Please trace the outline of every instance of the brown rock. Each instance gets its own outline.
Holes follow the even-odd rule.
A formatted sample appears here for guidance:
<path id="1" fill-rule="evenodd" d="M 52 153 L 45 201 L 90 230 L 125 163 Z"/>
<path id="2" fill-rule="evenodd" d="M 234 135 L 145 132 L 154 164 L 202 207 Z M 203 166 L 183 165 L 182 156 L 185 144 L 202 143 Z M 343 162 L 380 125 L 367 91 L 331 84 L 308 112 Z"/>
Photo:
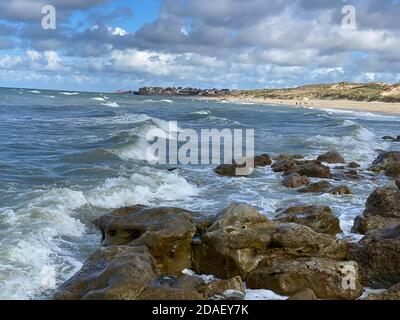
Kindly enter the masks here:
<path id="1" fill-rule="evenodd" d="M 359 164 L 355 162 L 350 162 L 352 163 L 349 163 L 348 167 L 353 169 L 358 168 L 360 168 L 360 165 Z"/>
<path id="2" fill-rule="evenodd" d="M 360 281 L 357 264 L 352 261 L 339 261 L 317 258 L 301 258 L 292 260 L 278 261 L 273 261 L 267 264 L 262 263 L 257 269 L 249 274 L 247 281 L 248 287 L 252 289 L 269 289 L 279 294 L 288 296 L 293 295 L 304 289 L 310 288 L 319 299 L 346 299 L 351 300 L 359 298 L 363 291 Z"/>
<path id="3" fill-rule="evenodd" d="M 330 190 L 329 193 L 330 193 L 334 195 L 351 195 L 352 193 L 351 189 L 349 187 L 345 186 L 339 186 Z"/>
<path id="4" fill-rule="evenodd" d="M 301 155 L 292 155 L 286 154 L 282 154 L 274 158 L 275 161 L 288 160 L 295 160 L 301 159 L 305 158 Z"/>
<path id="5" fill-rule="evenodd" d="M 368 287 L 381 289 L 382 288 L 388 288 L 391 286 L 400 282 L 400 226 L 395 227 L 395 228 L 383 230 L 375 230 L 368 232 L 366 236 L 356 245 L 352 247 L 349 255 L 350 259 L 355 261 L 358 263 L 363 285 Z"/>
<path id="6" fill-rule="evenodd" d="M 86 261 L 81 270 L 59 288 L 54 297 L 56 300 L 78 300 L 82 299 L 113 300 L 136 300 L 146 287 L 151 285 L 155 275 L 154 264 L 154 260 L 146 247 L 116 246 L 110 246 L 97 251 Z"/>
<path id="7" fill-rule="evenodd" d="M 278 160 L 280 161 L 276 161 L 272 166 L 273 171 L 276 172 L 285 172 L 294 169 L 296 166 L 296 164 L 294 160 Z"/>
<path id="8" fill-rule="evenodd" d="M 335 235 L 342 232 L 339 219 L 334 215 L 329 207 L 300 206 L 295 206 L 297 207 L 292 207 L 281 213 L 276 217 L 276 221 L 283 223 L 295 223 L 303 225 L 309 227 L 316 232 L 320 233 L 324 233 L 332 235 Z"/>
<path id="9" fill-rule="evenodd" d="M 253 173 L 254 169 L 249 168 L 246 172 L 248 172 L 244 175 L 242 174 L 237 171 L 239 169 L 244 169 L 244 165 L 230 164 L 223 164 L 214 169 L 214 172 L 221 176 L 234 177 L 247 177 L 251 175 Z"/>
<path id="10" fill-rule="evenodd" d="M 365 215 L 369 214 L 375 216 L 379 216 L 391 218 L 400 218 L 400 191 L 396 189 L 390 188 L 378 188 L 371 194 L 366 203 L 366 208 L 364 212 Z"/>
<path id="11" fill-rule="evenodd" d="M 309 178 L 305 176 L 301 176 L 297 173 L 294 173 L 289 175 L 282 181 L 282 185 L 288 188 L 298 188 L 304 185 L 306 185 L 310 183 L 310 182 Z"/>
<path id="12" fill-rule="evenodd" d="M 213 274 L 220 278 L 225 279 L 237 276 L 245 278 L 248 273 L 256 268 L 261 260 L 285 259 L 289 257 L 307 257 L 314 256 L 341 259 L 347 255 L 348 245 L 345 241 L 336 240 L 333 236 L 317 233 L 308 227 L 295 224 L 278 225 L 270 221 L 260 214 L 251 213 L 251 218 L 244 220 L 246 215 L 239 211 L 232 213 L 232 209 L 218 218 L 219 219 L 200 240 L 193 244 L 193 267 L 196 272 L 202 274 Z M 240 217 L 235 220 L 235 216 Z"/>
<path id="13" fill-rule="evenodd" d="M 245 290 L 243 282 L 241 278 L 239 277 L 236 277 L 225 280 L 219 280 L 208 283 L 203 290 L 203 295 L 208 298 L 211 298 L 218 295 L 219 296 L 224 296 L 225 292 L 229 290 L 234 290 L 232 291 L 240 292 L 244 297 Z"/>
<path id="14" fill-rule="evenodd" d="M 256 156 L 254 159 L 254 163 L 255 167 L 263 167 L 268 166 L 272 164 L 272 160 L 270 156 L 268 154 L 264 154 L 262 155 Z"/>
<path id="15" fill-rule="evenodd" d="M 397 179 L 395 182 L 395 183 L 399 190 L 400 190 L 400 179 Z"/>
<path id="16" fill-rule="evenodd" d="M 292 300 L 309 301 L 316 300 L 318 299 L 313 290 L 308 288 L 307 288 L 291 296 L 288 300 Z"/>
<path id="17" fill-rule="evenodd" d="M 134 206 L 116 210 L 111 213 L 101 217 L 95 221 L 95 225 L 102 231 L 102 246 L 116 245 L 147 246 L 155 259 L 158 267 L 161 272 L 172 274 L 180 273 L 184 268 L 191 268 L 191 243 L 195 233 L 204 230 L 209 221 L 200 215 L 186 210 L 175 208 L 147 208 L 143 206 Z"/>
<path id="18" fill-rule="evenodd" d="M 332 186 L 329 182 L 325 181 L 321 181 L 321 182 L 314 183 L 307 186 L 296 191 L 303 193 L 318 193 L 327 192 Z"/>
<path id="19" fill-rule="evenodd" d="M 394 227 L 400 224 L 400 218 L 388 218 L 380 216 L 376 216 L 368 214 L 362 216 L 356 217 L 353 228 L 352 227 L 352 232 L 362 234 L 366 234 L 368 231 L 376 229 L 386 229 Z"/>
<path id="20" fill-rule="evenodd" d="M 303 176 L 303 175 L 309 177 L 322 178 L 331 179 L 332 175 L 329 167 L 326 166 L 321 164 L 321 162 L 312 160 L 310 161 L 307 160 L 303 161 L 296 161 L 295 163 L 295 167 L 292 169 L 287 170 L 285 173 L 287 175 L 293 173 L 297 173 Z"/>
<path id="21" fill-rule="evenodd" d="M 316 159 L 319 161 L 328 163 L 332 164 L 339 163 L 343 163 L 344 165 L 345 161 L 344 159 L 338 152 L 334 151 L 331 151 L 321 155 Z"/>
<path id="22" fill-rule="evenodd" d="M 392 152 L 385 152 L 381 153 L 373 163 L 371 169 L 372 171 L 377 172 L 384 171 L 386 176 L 395 177 L 400 177 L 400 152 L 394 151 L 390 151 Z"/>

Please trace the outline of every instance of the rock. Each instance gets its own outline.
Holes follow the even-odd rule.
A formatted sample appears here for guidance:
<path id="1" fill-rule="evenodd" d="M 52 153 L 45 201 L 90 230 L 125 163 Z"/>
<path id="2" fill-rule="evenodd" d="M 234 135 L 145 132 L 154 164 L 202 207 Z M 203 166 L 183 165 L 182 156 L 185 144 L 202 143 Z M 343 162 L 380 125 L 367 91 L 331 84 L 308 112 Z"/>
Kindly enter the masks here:
<path id="1" fill-rule="evenodd" d="M 394 228 L 382 230 L 372 230 L 357 244 L 352 247 L 348 257 L 358 263 L 363 285 L 367 287 L 380 289 L 389 287 L 400 282 L 400 225 Z"/>
<path id="2" fill-rule="evenodd" d="M 272 166 L 273 172 L 283 172 L 291 170 L 295 168 L 296 166 L 296 162 L 295 164 L 294 160 L 282 160 L 275 162 Z"/>
<path id="3" fill-rule="evenodd" d="M 351 189 L 349 187 L 345 186 L 339 186 L 330 190 L 329 193 L 330 193 L 334 195 L 351 195 L 352 193 Z"/>
<path id="4" fill-rule="evenodd" d="M 185 268 L 191 268 L 191 242 L 196 233 L 200 233 L 210 224 L 209 220 L 197 213 L 177 208 L 149 208 L 142 206 L 134 206 L 116 210 L 99 218 L 94 223 L 102 231 L 102 246 L 116 245 L 147 246 L 155 260 L 160 271 L 170 274 L 180 273 Z"/>
<path id="5" fill-rule="evenodd" d="M 400 179 L 397 179 L 395 182 L 395 183 L 399 190 L 400 190 Z"/>
<path id="6" fill-rule="evenodd" d="M 282 181 L 282 185 L 288 188 L 298 188 L 304 185 L 306 185 L 310 183 L 310 182 L 309 178 L 305 176 L 301 176 L 297 173 L 294 173 L 289 175 Z"/>
<path id="7" fill-rule="evenodd" d="M 202 291 L 202 294 L 207 298 L 211 298 L 218 295 L 223 297 L 226 291 L 235 291 L 234 297 L 238 298 L 237 297 L 237 292 L 241 293 L 242 294 L 238 296 L 244 297 L 245 290 L 243 282 L 241 278 L 239 277 L 236 277 L 225 280 L 219 280 L 208 283 Z M 226 300 L 228 297 L 225 297 Z M 228 296 L 229 296 L 229 292 L 228 292 Z"/>
<path id="8" fill-rule="evenodd" d="M 348 248 L 348 243 L 336 239 L 332 236 L 318 233 L 307 227 L 295 224 L 285 224 L 279 225 L 260 214 L 250 211 L 249 219 L 242 211 L 229 209 L 223 214 L 219 216 L 219 220 L 198 240 L 193 243 L 193 269 L 200 274 L 212 274 L 222 279 L 228 279 L 239 275 L 244 279 L 248 273 L 256 268 L 261 260 L 268 260 L 315 256 L 336 259 L 341 259 L 347 256 Z"/>
<path id="9" fill-rule="evenodd" d="M 329 163 L 329 164 L 342 163 L 344 164 L 345 162 L 344 158 L 337 152 L 335 151 L 330 151 L 326 153 L 321 155 L 316 159 L 319 161 Z"/>
<path id="10" fill-rule="evenodd" d="M 352 227 L 352 232 L 362 234 L 366 234 L 368 231 L 376 229 L 385 229 L 394 227 L 400 224 L 400 218 L 388 218 L 380 216 L 376 216 L 368 214 L 356 217 L 353 228 Z"/>
<path id="11" fill-rule="evenodd" d="M 352 163 L 349 163 L 348 167 L 353 169 L 362 167 L 357 163 L 355 162 L 350 162 Z"/>
<path id="12" fill-rule="evenodd" d="M 90 256 L 81 269 L 81 270 L 59 288 L 54 297 L 56 300 L 79 300 L 83 299 L 114 300 L 133 300 L 137 299 L 146 287 L 151 286 L 153 280 L 156 275 L 155 270 L 155 263 L 147 247 L 117 246 L 111 246 L 100 249 Z"/>
<path id="13" fill-rule="evenodd" d="M 364 300 L 400 300 L 400 283 L 398 283 L 390 288 L 386 291 L 382 293 L 378 294 L 371 294 Z"/>
<path id="14" fill-rule="evenodd" d="M 250 289 L 269 289 L 279 294 L 288 296 L 296 294 L 300 291 L 308 288 L 312 290 L 319 299 L 341 299 L 352 300 L 356 299 L 362 295 L 363 289 L 361 285 L 357 264 L 352 261 L 336 261 L 327 259 L 315 258 L 302 258 L 282 261 L 273 261 L 267 264 L 262 264 L 254 271 L 250 273 L 247 280 L 247 284 Z"/>
<path id="15" fill-rule="evenodd" d="M 386 229 L 400 224 L 400 190 L 392 188 L 378 188 L 371 194 L 366 203 L 366 208 L 362 216 L 356 218 L 352 231 L 363 234 L 370 230 L 377 229 Z"/>
<path id="16" fill-rule="evenodd" d="M 375 216 L 379 216 L 391 218 L 400 218 L 400 190 L 392 188 L 378 188 L 371 194 L 366 203 L 366 208 L 364 212 L 365 215 L 369 214 Z"/>
<path id="17" fill-rule="evenodd" d="M 394 137 L 390 136 L 385 136 L 381 139 L 388 141 L 393 141 L 396 139 Z"/>
<path id="18" fill-rule="evenodd" d="M 135 300 L 146 300 L 144 301 L 152 300 L 171 301 L 182 300 L 186 301 L 187 300 L 204 300 L 203 296 L 195 291 L 191 290 L 177 289 L 168 288 L 153 286 L 151 286 L 146 288 Z"/>
<path id="19" fill-rule="evenodd" d="M 275 161 L 290 160 L 295 160 L 301 159 L 305 158 L 301 155 L 292 155 L 286 154 L 282 154 L 274 158 Z"/>
<path id="20" fill-rule="evenodd" d="M 270 156 L 268 154 L 264 154 L 262 155 L 256 156 L 254 159 L 254 163 L 255 167 L 263 167 L 268 166 L 272 164 L 272 160 Z"/>
<path id="21" fill-rule="evenodd" d="M 345 168 L 345 166 L 335 166 L 334 169 L 337 170 L 344 170 Z"/>
<path id="22" fill-rule="evenodd" d="M 314 183 L 307 186 L 296 191 L 303 193 L 318 193 L 327 192 L 332 186 L 329 182 L 325 181 L 321 181 L 321 182 Z"/>
<path id="23" fill-rule="evenodd" d="M 400 136 L 397 136 L 395 141 L 398 142 L 400 142 Z"/>
<path id="24" fill-rule="evenodd" d="M 333 179 L 338 180 L 361 180 L 362 178 L 358 173 L 356 170 L 349 170 L 347 171 L 336 173 L 333 175 Z"/>
<path id="25" fill-rule="evenodd" d="M 395 177 L 400 177 L 400 152 L 394 151 L 390 151 L 392 152 L 385 152 L 381 153 L 373 163 L 371 169 L 372 171 L 377 172 L 384 171 L 386 176 Z"/>
<path id="26" fill-rule="evenodd" d="M 329 207 L 300 206 L 296 206 L 288 209 L 276 217 L 276 221 L 283 223 L 295 223 L 307 226 L 316 232 L 320 233 L 324 233 L 332 235 L 335 235 L 342 232 L 340 225 L 340 220 L 334 215 Z"/>
<path id="27" fill-rule="evenodd" d="M 307 288 L 291 296 L 288 300 L 292 300 L 309 301 L 316 300 L 318 299 L 313 290 L 311 289 Z"/>
<path id="28" fill-rule="evenodd" d="M 285 171 L 285 175 L 288 175 L 292 173 L 297 173 L 303 176 L 318 178 L 322 178 L 331 179 L 332 175 L 329 167 L 326 166 L 321 164 L 321 162 L 313 160 L 306 160 L 304 161 L 296 161 L 295 163 L 295 167 L 291 169 L 289 169 Z"/>
<path id="29" fill-rule="evenodd" d="M 236 164 L 223 164 L 214 169 L 214 172 L 221 176 L 234 177 L 244 177 L 241 175 L 237 174 L 237 169 L 242 168 L 244 167 Z M 250 176 L 252 172 L 251 170 L 250 170 L 247 175 L 244 175 L 245 176 Z"/>

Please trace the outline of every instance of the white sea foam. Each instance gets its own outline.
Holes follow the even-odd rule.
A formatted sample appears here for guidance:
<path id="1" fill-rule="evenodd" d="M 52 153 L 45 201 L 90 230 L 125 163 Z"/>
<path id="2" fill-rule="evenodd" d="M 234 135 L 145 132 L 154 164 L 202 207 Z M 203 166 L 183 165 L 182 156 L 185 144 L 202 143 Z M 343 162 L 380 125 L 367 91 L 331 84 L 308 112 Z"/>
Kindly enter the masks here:
<path id="1" fill-rule="evenodd" d="M 119 106 L 119 104 L 118 103 L 109 101 L 109 102 L 102 103 L 103 106 L 106 106 L 114 108 L 118 108 Z"/>
<path id="2" fill-rule="evenodd" d="M 59 92 L 59 94 L 69 96 L 73 96 L 78 95 L 81 93 L 77 92 Z"/>
<path id="3" fill-rule="evenodd" d="M 92 99 L 90 100 L 101 101 L 105 101 L 105 99 L 101 97 L 93 97 L 89 99 Z"/>
<path id="4" fill-rule="evenodd" d="M 167 99 L 163 99 L 159 101 L 161 102 L 170 103 L 174 103 L 174 101 Z"/>
<path id="5" fill-rule="evenodd" d="M 28 92 L 31 92 L 29 93 L 40 94 L 41 92 L 37 90 L 32 90 Z"/>

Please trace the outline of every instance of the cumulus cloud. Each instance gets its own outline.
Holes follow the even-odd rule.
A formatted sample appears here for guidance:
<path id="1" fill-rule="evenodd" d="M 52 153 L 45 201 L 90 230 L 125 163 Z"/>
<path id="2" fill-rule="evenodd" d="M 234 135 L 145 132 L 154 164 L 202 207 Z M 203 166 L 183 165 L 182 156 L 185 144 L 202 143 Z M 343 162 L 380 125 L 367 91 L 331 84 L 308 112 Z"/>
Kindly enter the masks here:
<path id="1" fill-rule="evenodd" d="M 44 0 L 13 0 L 0 2 L 0 40 L 0 50 L 8 50 L 17 46 L 24 54 L 0 53 L 0 69 L 7 69 L 11 65 L 22 72 L 23 68 L 40 73 L 75 78 L 77 83 L 97 83 L 103 80 L 111 86 L 121 84 L 134 87 L 140 84 L 151 84 L 244 87 L 277 87 L 298 85 L 307 83 L 349 80 L 358 81 L 398 81 L 400 72 L 400 24 L 398 20 L 400 5 L 397 0 L 354 0 L 350 3 L 356 8 L 357 29 L 353 31 L 343 29 L 341 23 L 343 17 L 342 8 L 349 1 L 313 0 L 215 0 L 211 2 L 196 0 L 164 0 L 156 19 L 141 26 L 138 30 L 130 31 L 123 19 L 132 19 L 136 5 L 109 10 L 92 10 L 113 3 L 109 0 L 53 0 L 61 20 L 57 30 L 45 33 L 38 22 L 38 8 L 44 4 Z M 81 22 L 71 18 L 74 13 L 84 14 Z"/>

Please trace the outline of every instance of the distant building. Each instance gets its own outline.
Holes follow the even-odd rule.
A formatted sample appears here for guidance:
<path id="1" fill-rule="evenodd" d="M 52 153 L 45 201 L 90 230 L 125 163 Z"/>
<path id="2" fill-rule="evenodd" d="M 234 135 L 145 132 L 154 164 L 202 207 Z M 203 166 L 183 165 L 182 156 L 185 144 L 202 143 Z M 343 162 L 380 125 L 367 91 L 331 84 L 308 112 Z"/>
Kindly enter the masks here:
<path id="1" fill-rule="evenodd" d="M 230 89 L 205 89 L 193 88 L 187 87 L 189 88 L 176 87 L 178 88 L 172 87 L 163 88 L 161 87 L 144 87 L 139 89 L 139 91 L 135 94 L 142 95 L 149 95 L 172 96 L 217 96 L 226 95 L 230 93 Z"/>

